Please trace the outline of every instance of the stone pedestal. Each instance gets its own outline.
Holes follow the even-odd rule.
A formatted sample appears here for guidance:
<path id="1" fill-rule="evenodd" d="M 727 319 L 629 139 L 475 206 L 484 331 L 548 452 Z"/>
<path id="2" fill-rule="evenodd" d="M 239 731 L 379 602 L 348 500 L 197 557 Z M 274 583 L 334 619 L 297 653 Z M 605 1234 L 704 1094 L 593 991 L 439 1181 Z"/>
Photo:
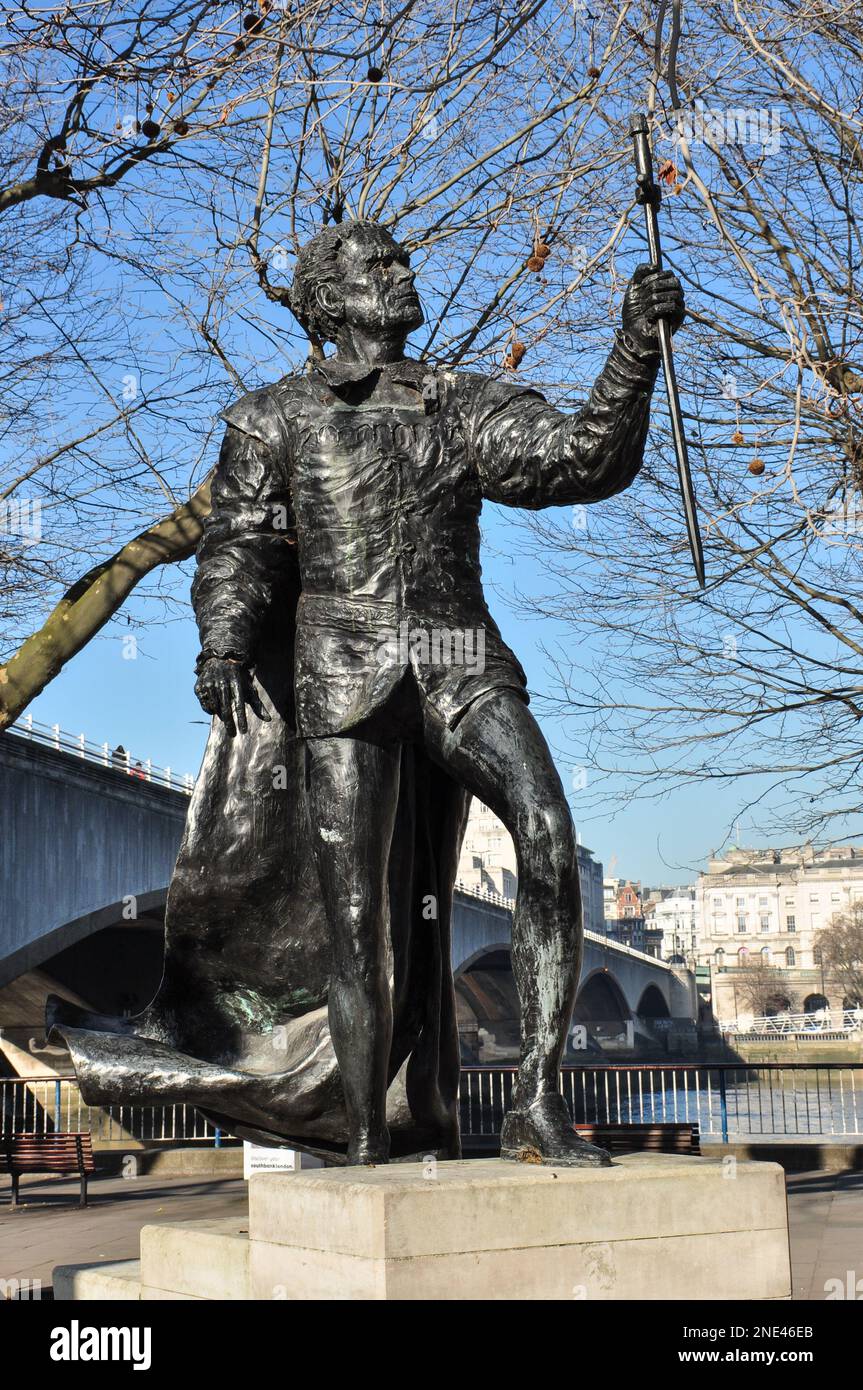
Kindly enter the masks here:
<path id="1" fill-rule="evenodd" d="M 112 1297 L 292 1300 L 785 1299 L 790 1297 L 790 1271 L 784 1174 L 778 1164 L 642 1154 L 621 1158 L 609 1169 L 566 1169 L 491 1160 L 415 1164 L 256 1175 L 251 1179 L 248 1229 L 239 1221 L 198 1221 L 143 1228 L 140 1261 L 112 1267 L 67 1267 L 55 1270 L 55 1297 L 80 1299 Z M 123 1280 L 114 1296 L 106 1291 L 112 1279 Z"/>

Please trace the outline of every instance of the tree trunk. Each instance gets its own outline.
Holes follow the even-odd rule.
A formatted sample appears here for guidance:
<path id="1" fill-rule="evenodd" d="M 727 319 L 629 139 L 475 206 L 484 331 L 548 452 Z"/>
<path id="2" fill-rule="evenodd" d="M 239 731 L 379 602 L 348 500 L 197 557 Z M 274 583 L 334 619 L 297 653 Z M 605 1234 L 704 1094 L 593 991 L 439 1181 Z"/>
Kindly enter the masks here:
<path id="1" fill-rule="evenodd" d="M 202 523 L 210 508 L 210 480 L 209 476 L 189 500 L 125 545 L 109 559 L 90 570 L 69 589 L 38 631 L 29 637 L 5 666 L 0 666 L 0 732 L 8 728 L 39 693 L 114 615 L 140 580 L 159 565 L 179 562 L 193 554 L 202 533 Z"/>

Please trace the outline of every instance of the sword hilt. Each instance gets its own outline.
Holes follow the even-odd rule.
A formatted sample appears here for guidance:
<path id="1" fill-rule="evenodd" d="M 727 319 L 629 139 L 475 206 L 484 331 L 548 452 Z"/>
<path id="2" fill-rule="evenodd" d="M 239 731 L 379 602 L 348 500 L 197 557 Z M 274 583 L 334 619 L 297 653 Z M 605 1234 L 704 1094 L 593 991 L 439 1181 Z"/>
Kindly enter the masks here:
<path id="1" fill-rule="evenodd" d="M 633 140 L 636 170 L 636 202 L 645 208 L 648 241 L 652 264 L 658 269 L 663 268 L 658 219 L 658 211 L 661 201 L 661 191 L 654 178 L 652 156 L 647 119 L 643 113 L 637 112 L 630 117 L 630 134 Z"/>

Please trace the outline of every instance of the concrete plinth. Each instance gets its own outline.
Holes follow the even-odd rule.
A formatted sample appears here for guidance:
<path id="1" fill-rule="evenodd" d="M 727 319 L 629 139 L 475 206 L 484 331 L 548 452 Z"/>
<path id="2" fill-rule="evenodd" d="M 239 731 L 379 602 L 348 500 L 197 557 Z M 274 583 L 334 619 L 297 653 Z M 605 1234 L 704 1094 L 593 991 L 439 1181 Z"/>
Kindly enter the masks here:
<path id="1" fill-rule="evenodd" d="M 140 1267 L 123 1270 L 125 1298 L 136 1280 L 140 1298 L 304 1300 L 783 1299 L 790 1297 L 790 1271 L 784 1174 L 777 1164 L 642 1154 L 621 1158 L 609 1169 L 571 1169 L 489 1160 L 255 1175 L 251 1180 L 248 1234 L 235 1222 L 198 1222 L 143 1228 Z M 107 1269 L 89 1293 L 86 1271 L 65 1269 L 56 1282 L 59 1297 L 106 1297 Z"/>

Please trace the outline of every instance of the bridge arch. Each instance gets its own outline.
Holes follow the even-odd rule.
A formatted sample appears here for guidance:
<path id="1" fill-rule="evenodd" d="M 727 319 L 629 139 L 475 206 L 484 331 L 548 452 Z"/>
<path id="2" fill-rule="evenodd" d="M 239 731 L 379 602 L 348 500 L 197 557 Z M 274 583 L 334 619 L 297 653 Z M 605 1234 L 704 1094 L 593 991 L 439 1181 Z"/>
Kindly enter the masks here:
<path id="1" fill-rule="evenodd" d="M 512 969 L 510 942 L 499 942 L 473 951 L 454 973 L 457 1018 L 463 1061 L 510 1061 L 518 1055 L 520 1028 L 520 1007 Z"/>
<path id="2" fill-rule="evenodd" d="M 580 1023 L 626 1022 L 632 1015 L 625 996 L 613 975 L 607 968 L 597 968 L 582 983 L 578 992 L 574 1012 L 574 1020 Z"/>
<path id="3" fill-rule="evenodd" d="M 651 982 L 647 985 L 642 994 L 635 1012 L 639 1017 L 647 1019 L 670 1018 L 671 1014 L 666 1000 L 662 992 L 655 983 Z"/>
<path id="4" fill-rule="evenodd" d="M 494 941 L 475 950 L 453 970 L 454 978 L 456 982 L 466 973 L 476 966 L 484 957 L 502 952 L 510 956 L 511 952 L 511 944 L 509 940 L 502 940 L 494 942 Z"/>
<path id="5" fill-rule="evenodd" d="M 168 891 L 167 887 L 141 894 L 131 895 L 47 931 L 31 944 L 28 950 L 27 969 L 32 970 L 44 965 L 60 953 L 102 931 L 115 926 L 131 926 L 163 918 Z M 134 916 L 128 915 L 133 908 Z"/>

